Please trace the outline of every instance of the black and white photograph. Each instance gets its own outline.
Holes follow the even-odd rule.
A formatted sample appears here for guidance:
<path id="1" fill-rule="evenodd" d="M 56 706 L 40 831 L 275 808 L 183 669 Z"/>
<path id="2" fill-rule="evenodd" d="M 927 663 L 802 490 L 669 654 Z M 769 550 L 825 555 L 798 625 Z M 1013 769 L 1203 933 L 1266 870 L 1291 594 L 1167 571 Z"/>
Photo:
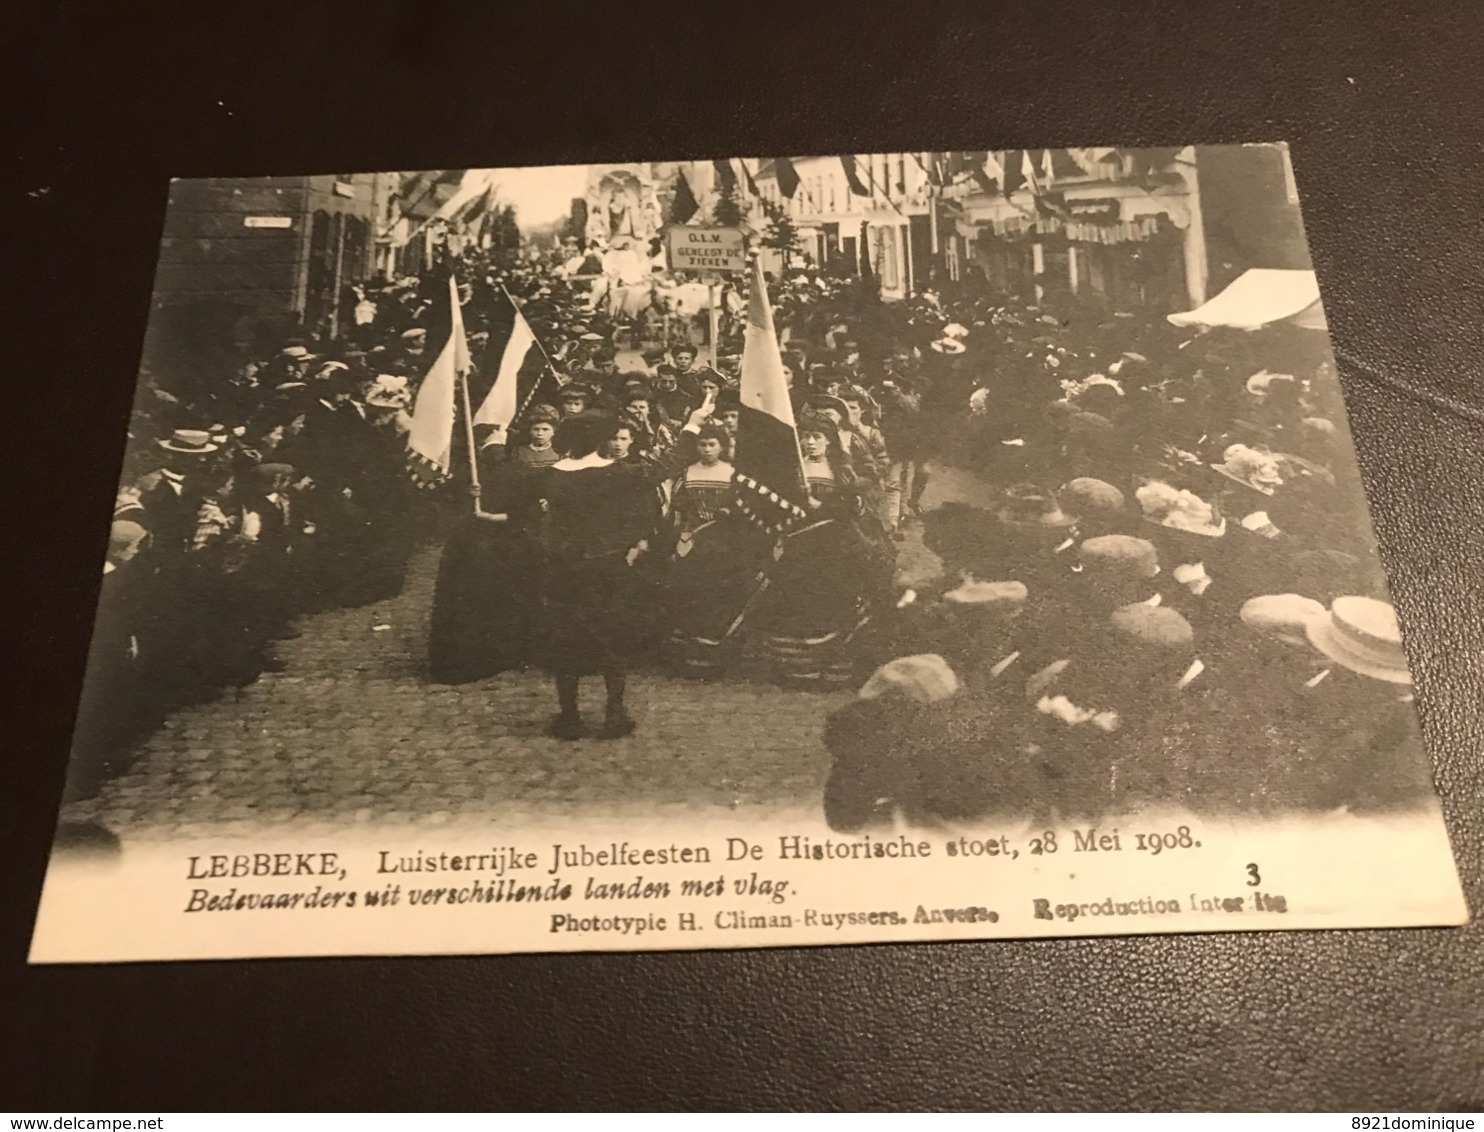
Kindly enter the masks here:
<path id="1" fill-rule="evenodd" d="M 857 154 L 176 180 L 171 185 L 64 798 L 30 958 L 39 963 L 266 956 L 754 947 L 1022 936 L 1461 924 L 1467 917 L 1414 708 L 1412 675 L 1372 530 L 1287 146 L 1269 144 Z"/>

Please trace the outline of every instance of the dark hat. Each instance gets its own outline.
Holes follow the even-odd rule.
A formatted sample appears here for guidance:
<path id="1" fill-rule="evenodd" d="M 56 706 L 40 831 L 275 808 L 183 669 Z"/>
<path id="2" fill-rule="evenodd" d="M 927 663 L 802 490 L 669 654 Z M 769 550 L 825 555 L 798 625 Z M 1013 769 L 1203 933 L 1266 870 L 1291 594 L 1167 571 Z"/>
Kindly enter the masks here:
<path id="1" fill-rule="evenodd" d="M 809 412 L 820 413 L 827 408 L 837 413 L 841 424 L 849 422 L 849 413 L 848 408 L 844 401 L 835 396 L 822 394 L 813 394 L 807 399 L 806 408 Z"/>
<path id="2" fill-rule="evenodd" d="M 678 376 L 680 370 L 675 366 L 667 363 L 663 363 L 655 366 L 655 373 L 659 376 Z"/>
<path id="3" fill-rule="evenodd" d="M 622 399 L 625 404 L 637 399 L 651 400 L 654 395 L 653 391 L 643 379 L 626 383 Z"/>
<path id="4" fill-rule="evenodd" d="M 587 383 L 577 380 L 573 380 L 562 387 L 558 396 L 559 400 L 567 400 L 579 398 L 588 401 L 593 400 L 596 391 Z"/>
<path id="5" fill-rule="evenodd" d="M 715 410 L 717 413 L 741 409 L 741 398 L 739 390 L 731 388 L 723 388 L 717 393 Z"/>
<path id="6" fill-rule="evenodd" d="M 535 424 L 542 423 L 557 424 L 562 418 L 560 412 L 554 406 L 543 403 L 534 406 L 529 412 L 526 423 L 528 427 Z"/>
<path id="7" fill-rule="evenodd" d="M 280 476 L 292 476 L 296 470 L 293 465 L 282 462 L 267 462 L 255 465 L 251 470 L 253 475 L 257 478 L 264 481 L 270 481 Z"/>
<path id="8" fill-rule="evenodd" d="M 797 432 L 801 435 L 806 432 L 813 432 L 822 434 L 826 436 L 838 436 L 839 426 L 828 417 L 816 412 L 805 410 L 800 416 L 797 423 Z"/>

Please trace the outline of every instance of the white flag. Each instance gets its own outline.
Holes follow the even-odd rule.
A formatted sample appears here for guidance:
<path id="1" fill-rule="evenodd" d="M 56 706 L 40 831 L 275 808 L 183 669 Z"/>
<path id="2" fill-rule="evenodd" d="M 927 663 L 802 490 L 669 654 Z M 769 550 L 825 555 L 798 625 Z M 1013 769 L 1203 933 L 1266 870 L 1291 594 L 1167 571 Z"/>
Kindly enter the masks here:
<path id="1" fill-rule="evenodd" d="M 451 333 L 438 353 L 417 394 L 408 439 L 408 448 L 418 472 L 425 478 L 442 481 L 451 475 L 453 429 L 455 424 L 458 382 L 470 372 L 470 358 L 463 322 L 456 279 L 451 275 L 449 279 L 449 291 L 451 307 Z"/>

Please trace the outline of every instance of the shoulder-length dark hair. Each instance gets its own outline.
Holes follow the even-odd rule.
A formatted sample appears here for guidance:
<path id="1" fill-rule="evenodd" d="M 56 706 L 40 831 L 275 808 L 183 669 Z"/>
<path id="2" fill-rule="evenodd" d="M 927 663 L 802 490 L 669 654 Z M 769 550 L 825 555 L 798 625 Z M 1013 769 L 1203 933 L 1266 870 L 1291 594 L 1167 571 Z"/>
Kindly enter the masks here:
<path id="1" fill-rule="evenodd" d="M 619 429 L 633 427 L 628 423 L 606 413 L 584 412 L 563 421 L 558 427 L 554 441 L 555 448 L 569 458 L 581 458 L 596 452 L 616 435 Z"/>
<path id="2" fill-rule="evenodd" d="M 824 435 L 827 442 L 826 459 L 839 487 L 855 487 L 858 482 L 858 477 L 848 453 L 842 448 L 839 426 L 827 415 L 805 411 L 799 419 L 797 430 L 799 435 L 810 432 Z"/>

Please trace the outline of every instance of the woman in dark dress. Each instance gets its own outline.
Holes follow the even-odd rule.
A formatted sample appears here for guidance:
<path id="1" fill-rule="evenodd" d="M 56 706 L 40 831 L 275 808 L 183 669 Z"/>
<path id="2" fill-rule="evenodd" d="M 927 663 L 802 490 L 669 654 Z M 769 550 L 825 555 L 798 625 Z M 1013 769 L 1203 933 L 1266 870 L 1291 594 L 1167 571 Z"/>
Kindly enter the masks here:
<path id="1" fill-rule="evenodd" d="M 762 556 L 757 532 L 743 517 L 730 509 L 735 498 L 734 467 L 722 457 L 731 440 L 723 426 L 708 422 L 695 439 L 696 459 L 674 478 L 670 491 L 664 543 L 667 564 L 665 594 L 666 654 L 672 666 L 682 675 L 710 678 L 721 675 L 735 658 L 733 623 L 744 612 Z"/>
<path id="2" fill-rule="evenodd" d="M 647 578 L 633 567 L 659 520 L 658 497 L 647 468 L 605 454 L 622 425 L 617 419 L 601 413 L 585 413 L 562 422 L 556 445 L 566 456 L 541 472 L 534 491 L 544 512 L 544 586 L 537 656 L 554 677 L 559 709 L 549 728 L 550 735 L 572 741 L 585 733 L 577 704 L 581 676 L 602 675 L 607 695 L 604 724 L 598 734 L 603 739 L 631 735 L 636 726 L 625 705 L 626 675 L 632 661 L 644 651 L 656 621 Z"/>
<path id="3" fill-rule="evenodd" d="M 861 483 L 839 444 L 839 430 L 830 418 L 807 412 L 801 416 L 797 428 L 809 494 L 810 522 L 785 539 L 753 622 L 761 633 L 763 650 L 778 682 L 799 687 L 837 687 L 849 683 L 855 675 L 855 639 L 890 592 L 894 558 L 876 516 L 864 514 Z"/>
<path id="4" fill-rule="evenodd" d="M 537 564 L 531 533 L 536 515 L 526 491 L 535 473 L 531 466 L 517 459 L 500 459 L 501 446 L 491 444 L 480 451 L 480 491 L 474 510 L 452 530 L 441 556 L 434 597 L 429 640 L 430 679 L 437 684 L 464 684 L 524 666 L 529 660 L 532 599 L 535 592 Z"/>

